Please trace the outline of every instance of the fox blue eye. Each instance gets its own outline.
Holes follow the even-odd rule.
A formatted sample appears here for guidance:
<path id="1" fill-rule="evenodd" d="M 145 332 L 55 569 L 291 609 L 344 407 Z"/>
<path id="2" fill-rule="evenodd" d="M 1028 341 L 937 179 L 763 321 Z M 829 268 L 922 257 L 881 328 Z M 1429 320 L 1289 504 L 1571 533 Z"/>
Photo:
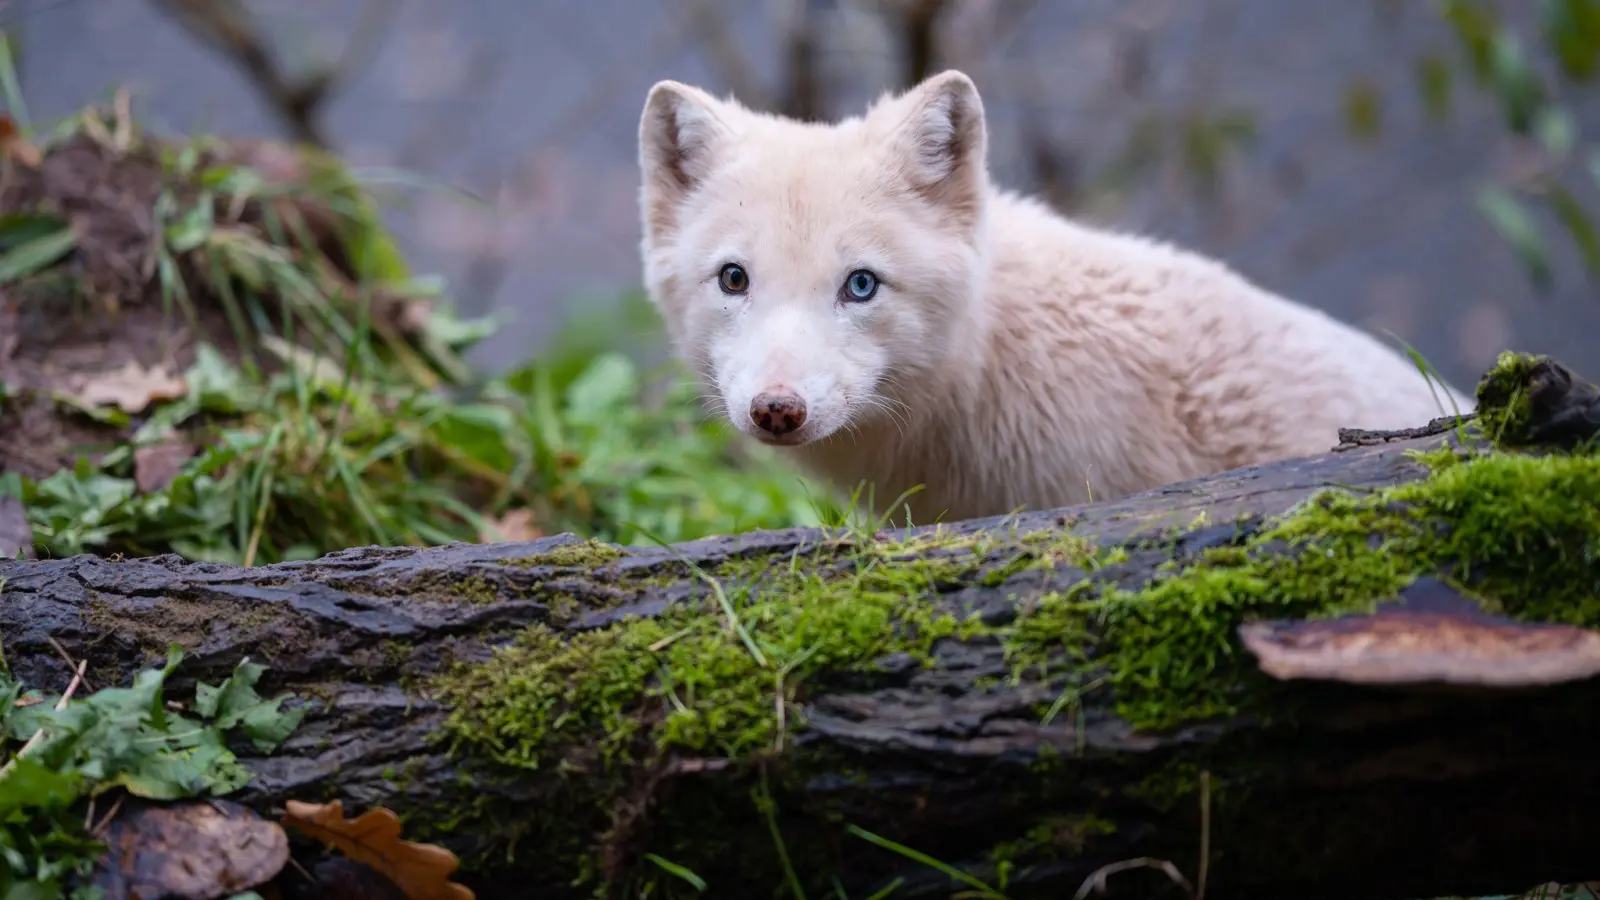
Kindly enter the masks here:
<path id="1" fill-rule="evenodd" d="M 873 272 L 863 269 L 858 269 L 851 273 L 847 279 L 845 285 L 844 298 L 856 302 L 864 302 L 872 299 L 878 289 L 879 281 Z"/>

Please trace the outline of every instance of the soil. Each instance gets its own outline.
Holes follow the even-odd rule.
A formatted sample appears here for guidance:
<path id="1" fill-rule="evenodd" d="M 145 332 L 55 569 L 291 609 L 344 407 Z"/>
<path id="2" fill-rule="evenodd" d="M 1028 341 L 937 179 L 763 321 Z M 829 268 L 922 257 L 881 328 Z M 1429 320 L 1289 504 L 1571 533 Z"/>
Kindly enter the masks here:
<path id="1" fill-rule="evenodd" d="M 85 384 L 125 369 L 129 364 L 178 376 L 194 362 L 198 343 L 209 342 L 231 360 L 238 360 L 242 349 L 219 298 L 181 257 L 177 263 L 193 309 L 193 318 L 163 297 L 156 271 L 157 200 L 165 190 L 177 196 L 181 209 L 198 194 L 192 184 L 163 170 L 160 141 L 138 139 L 122 146 L 86 129 L 48 148 L 34 166 L 13 152 L 0 159 L 0 218 L 16 214 L 48 213 L 66 220 L 76 233 L 76 250 L 47 270 L 0 288 L 0 474 L 14 471 L 36 480 L 75 463 L 82 455 L 93 459 L 127 439 L 142 422 L 137 412 L 128 427 L 109 426 L 52 399 L 55 393 L 76 394 Z M 298 177 L 294 151 L 264 142 L 239 142 L 204 151 L 200 159 L 247 163 L 279 184 Z M 298 196 L 274 201 L 295 206 L 333 269 L 355 280 L 333 231 L 332 216 L 313 201 Z M 257 224 L 262 216 L 261 203 L 252 201 L 239 211 L 238 224 Z M 218 222 L 228 213 L 226 197 L 215 203 Z M 258 353 L 257 362 L 269 367 L 273 359 Z"/>

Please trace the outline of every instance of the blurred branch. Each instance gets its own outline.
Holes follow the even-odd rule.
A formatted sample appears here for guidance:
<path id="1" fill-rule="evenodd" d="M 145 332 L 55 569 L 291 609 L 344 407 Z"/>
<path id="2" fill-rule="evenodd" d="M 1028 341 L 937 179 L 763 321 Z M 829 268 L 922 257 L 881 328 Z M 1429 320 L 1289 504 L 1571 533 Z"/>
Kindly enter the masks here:
<path id="1" fill-rule="evenodd" d="M 814 0 L 790 0 L 790 10 L 784 43 L 785 83 L 782 96 L 778 105 L 779 111 L 788 116 L 803 120 L 821 119 L 825 112 L 817 60 L 818 38 L 814 13 Z"/>
<path id="2" fill-rule="evenodd" d="M 753 66 L 740 48 L 740 43 L 727 27 L 727 21 L 731 16 L 731 10 L 718 0 L 679 0 L 683 15 L 690 25 L 690 33 L 698 36 L 712 61 L 719 67 L 723 82 L 744 104 L 757 108 L 772 109 L 772 104 L 768 91 L 763 88 Z"/>
<path id="3" fill-rule="evenodd" d="M 900 0 L 901 9 L 900 28 L 904 44 L 902 82 L 905 87 L 911 87 L 931 75 L 940 58 L 937 28 L 940 19 L 950 6 L 949 0 Z"/>
<path id="4" fill-rule="evenodd" d="M 193 35 L 214 47 L 241 69 L 297 140 L 325 148 L 330 146 L 318 123 L 320 108 L 341 82 L 364 66 L 381 44 L 380 38 L 397 5 L 396 0 L 370 0 L 350 40 L 335 62 L 299 76 L 291 76 L 282 69 L 261 34 L 257 22 L 239 0 L 154 0 L 155 4 L 169 13 Z"/>

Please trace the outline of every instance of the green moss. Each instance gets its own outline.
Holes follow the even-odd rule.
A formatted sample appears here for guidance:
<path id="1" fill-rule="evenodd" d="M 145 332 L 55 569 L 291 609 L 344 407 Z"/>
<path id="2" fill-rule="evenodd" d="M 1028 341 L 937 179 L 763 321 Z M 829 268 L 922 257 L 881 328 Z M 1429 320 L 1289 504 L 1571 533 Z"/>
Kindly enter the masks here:
<path id="1" fill-rule="evenodd" d="M 1058 534 L 1000 551 L 1001 543 L 987 537 L 952 537 L 936 531 L 911 538 L 843 545 L 809 559 L 730 561 L 719 568 L 716 580 L 723 597 L 683 604 L 653 618 L 632 620 L 572 636 L 538 624 L 527 629 L 488 661 L 455 668 L 432 686 L 452 712 L 445 731 L 458 747 L 513 766 L 587 765 L 590 760 L 562 759 L 561 747 L 568 735 L 599 736 L 600 763 L 610 763 L 647 731 L 655 748 L 738 757 L 773 746 L 780 733 L 779 698 L 791 702 L 818 673 L 869 673 L 878 659 L 902 653 L 924 662 L 938 638 L 981 631 L 982 625 L 932 610 L 921 598 L 975 570 L 1012 572 L 1036 564 L 1058 565 L 1089 554 L 1086 542 Z M 785 727 L 797 725 L 794 712 L 784 707 Z"/>
<path id="2" fill-rule="evenodd" d="M 1418 455 L 1434 469 L 1428 478 L 1360 496 L 1335 491 L 1322 494 L 1258 534 L 1245 545 L 1208 551 L 1196 562 L 1138 590 L 1076 591 L 1049 595 L 1016 624 L 1008 646 L 1021 670 L 1065 655 L 1095 665 L 1115 694 L 1119 712 L 1136 727 L 1155 728 L 1239 713 L 1250 705 L 1251 690 L 1267 683 L 1236 639 L 1237 626 L 1255 618 L 1310 618 L 1370 610 L 1421 575 L 1448 576 L 1486 598 L 1489 608 L 1518 618 L 1600 625 L 1600 506 L 1574 498 L 1600 496 L 1600 459 L 1590 456 L 1529 456 L 1502 454 L 1465 458 L 1451 452 Z M 1081 680 L 1090 677 L 1086 667 L 1069 675 Z"/>
<path id="3" fill-rule="evenodd" d="M 1022 837 L 996 845 L 990 852 L 990 859 L 998 864 L 1043 861 L 1079 855 L 1094 838 L 1114 834 L 1116 830 L 1114 823 L 1097 815 L 1075 814 L 1049 814 L 1028 829 Z"/>
<path id="4" fill-rule="evenodd" d="M 453 595 L 469 603 L 482 605 L 496 602 L 500 598 L 500 593 L 495 584 L 488 579 L 480 575 L 472 575 L 457 582 L 452 585 Z"/>
<path id="5" fill-rule="evenodd" d="M 605 762 L 611 762 L 647 729 L 658 747 L 738 757 L 773 745 L 780 732 L 778 699 L 791 700 L 817 672 L 869 671 L 874 661 L 897 652 L 925 659 L 934 641 L 963 630 L 953 616 L 932 613 L 918 598 L 973 563 L 943 559 L 893 562 L 912 548 L 901 545 L 867 550 L 849 572 L 762 572 L 770 582 L 754 597 L 749 585 L 723 588 L 728 608 L 738 617 L 736 626 L 719 600 L 683 604 L 654 618 L 630 620 L 570 637 L 538 624 L 529 628 L 487 662 L 458 668 L 434 685 L 442 701 L 454 711 L 446 726 L 451 737 L 499 763 L 537 768 L 558 762 L 566 735 L 600 736 L 597 746 Z"/>
<path id="6" fill-rule="evenodd" d="M 149 662 L 162 659 L 173 644 L 190 650 L 205 643 L 217 629 L 224 629 L 238 640 L 253 640 L 268 654 L 296 645 L 303 635 L 302 620 L 284 604 L 213 601 L 202 602 L 179 596 L 168 596 L 159 606 L 147 607 L 113 603 L 97 599 L 90 602 L 84 613 L 86 623 L 95 631 L 132 640 L 140 646 Z"/>
<path id="7" fill-rule="evenodd" d="M 1486 435 L 1498 444 L 1514 445 L 1526 434 L 1531 423 L 1531 403 L 1526 389 L 1536 366 L 1547 361 L 1547 357 L 1507 350 L 1500 354 L 1494 367 L 1483 376 L 1476 388 L 1477 418 Z"/>
<path id="8" fill-rule="evenodd" d="M 534 556 L 505 560 L 506 565 L 524 568 L 543 566 L 592 568 L 622 557 L 624 554 L 619 548 L 593 539 L 579 542 L 572 542 Z"/>

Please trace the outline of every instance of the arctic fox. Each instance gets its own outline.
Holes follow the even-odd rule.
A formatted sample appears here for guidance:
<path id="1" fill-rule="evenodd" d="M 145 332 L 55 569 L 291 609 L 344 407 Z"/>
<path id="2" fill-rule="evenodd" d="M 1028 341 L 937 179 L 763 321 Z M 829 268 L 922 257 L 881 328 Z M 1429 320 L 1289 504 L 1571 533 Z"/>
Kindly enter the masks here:
<path id="1" fill-rule="evenodd" d="M 1406 358 L 1351 325 L 1268 292 L 1220 263 L 1161 242 L 1073 223 L 1035 200 L 992 185 L 987 168 L 987 128 L 980 93 L 967 74 L 949 69 L 835 124 L 809 123 L 756 111 L 678 81 L 660 81 L 648 92 L 639 128 L 643 278 L 678 356 L 695 368 L 710 399 L 743 434 L 793 454 L 803 469 L 846 492 L 868 482 L 880 501 L 921 486 L 907 501 L 914 524 L 1061 507 L 1129 494 L 1206 474 L 1331 449 L 1340 427 L 1401 428 L 1472 409 L 1472 400 L 1446 385 L 1439 390 Z"/>

